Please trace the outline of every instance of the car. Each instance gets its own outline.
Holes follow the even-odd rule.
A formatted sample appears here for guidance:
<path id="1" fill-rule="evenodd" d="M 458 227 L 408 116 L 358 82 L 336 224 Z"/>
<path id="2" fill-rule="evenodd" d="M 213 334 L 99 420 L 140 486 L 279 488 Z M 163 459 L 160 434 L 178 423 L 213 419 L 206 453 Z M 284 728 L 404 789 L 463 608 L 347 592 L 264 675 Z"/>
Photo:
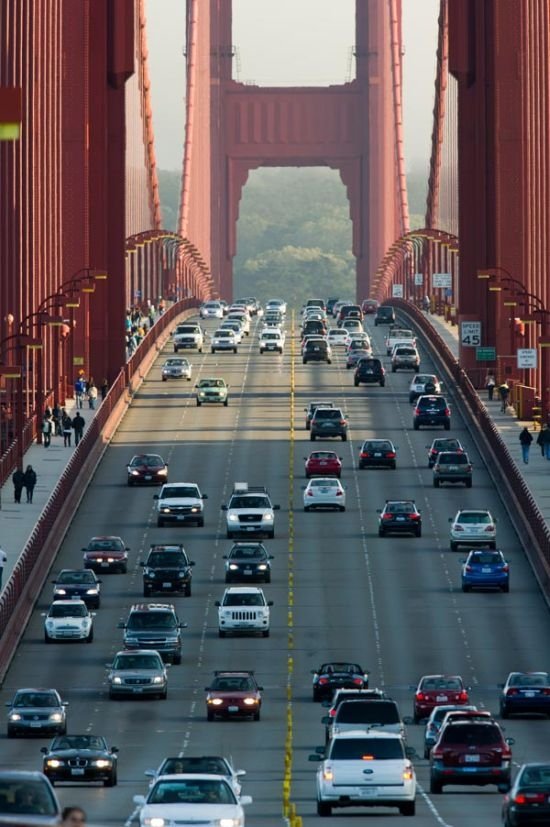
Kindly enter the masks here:
<path id="1" fill-rule="evenodd" d="M 40 748 L 43 755 L 43 772 L 53 785 L 58 782 L 103 782 L 104 787 L 114 787 L 117 783 L 117 761 L 118 747 L 114 746 L 110 747 L 103 736 L 89 734 L 73 735 L 61 735 L 53 739 L 49 746 Z"/>
<path id="2" fill-rule="evenodd" d="M 330 508 L 342 511 L 346 511 L 346 497 L 345 490 L 338 478 L 334 477 L 313 477 L 305 487 L 303 497 L 303 506 L 305 512 L 320 508 Z"/>
<path id="3" fill-rule="evenodd" d="M 500 703 L 500 714 L 503 719 L 508 718 L 511 714 L 522 713 L 550 715 L 550 676 L 548 672 L 511 672 L 506 681 L 501 687 Z"/>
<path id="4" fill-rule="evenodd" d="M 315 412 L 318 407 L 330 408 L 334 408 L 335 404 L 331 401 L 322 401 L 313 401 L 309 403 L 307 408 L 304 408 L 305 414 L 306 412 L 305 425 L 306 430 L 310 430 L 311 425 L 311 421 Z"/>
<path id="5" fill-rule="evenodd" d="M 525 827 L 535 825 L 543 826 L 550 824 L 550 763 L 526 763 L 520 766 L 510 790 L 504 797 L 502 808 L 502 824 L 506 827 Z"/>
<path id="6" fill-rule="evenodd" d="M 445 430 L 450 430 L 451 420 L 451 411 L 446 399 L 442 396 L 430 395 L 422 395 L 417 399 L 413 415 L 413 426 L 414 430 L 418 430 L 422 426 L 443 426 Z"/>
<path id="7" fill-rule="evenodd" d="M 367 439 L 363 443 L 359 451 L 358 468 L 363 469 L 369 467 L 385 467 L 396 470 L 396 448 L 391 440 L 383 439 Z"/>
<path id="8" fill-rule="evenodd" d="M 446 437 L 444 438 L 438 438 L 433 440 L 432 444 L 426 447 L 428 450 L 428 467 L 432 468 L 436 461 L 438 454 L 442 451 L 449 451 L 459 453 L 463 453 L 465 450 L 460 441 L 455 438 Z"/>
<path id="9" fill-rule="evenodd" d="M 411 369 L 418 373 L 420 366 L 420 357 L 418 351 L 414 346 L 399 344 L 394 347 L 391 360 L 392 372 L 403 369 Z"/>
<path id="10" fill-rule="evenodd" d="M 218 608 L 218 634 L 220 638 L 226 637 L 227 633 L 244 634 L 255 633 L 259 632 L 263 637 L 268 637 L 270 633 L 270 608 L 274 601 L 267 601 L 261 588 L 252 586 L 241 586 L 237 587 L 230 587 L 225 590 L 221 601 L 216 601 L 215 604 Z"/>
<path id="11" fill-rule="evenodd" d="M 161 371 L 161 377 L 163 382 L 173 378 L 178 379 L 183 378 L 190 382 L 192 375 L 192 366 L 187 359 L 180 357 L 171 357 L 166 360 L 163 365 Z"/>
<path id="12" fill-rule="evenodd" d="M 13 770 L 2 769 L 0 773 L 0 824 L 10 825 L 10 827 L 57 827 L 61 824 L 62 810 L 52 785 L 43 773 L 35 771 Z"/>
<path id="13" fill-rule="evenodd" d="M 301 340 L 300 350 L 302 358 L 305 351 L 310 347 L 311 343 L 317 342 L 318 343 L 326 344 L 327 338 L 324 336 L 316 334 L 312 334 L 305 337 Z"/>
<path id="14" fill-rule="evenodd" d="M 213 354 L 219 351 L 225 351 L 229 350 L 235 353 L 238 351 L 236 338 L 233 330 L 226 328 L 220 328 L 213 333 L 211 339 L 211 353 Z"/>
<path id="15" fill-rule="evenodd" d="M 266 312 L 271 311 L 279 311 L 282 315 L 286 315 L 287 311 L 287 304 L 284 300 L 280 299 L 270 299 L 265 306 Z"/>
<path id="16" fill-rule="evenodd" d="M 376 313 L 379 306 L 379 302 L 374 299 L 365 299 L 362 303 L 361 308 L 364 315 L 371 315 Z"/>
<path id="17" fill-rule="evenodd" d="M 421 514 L 413 500 L 387 500 L 383 509 L 378 509 L 377 512 L 380 516 L 378 526 L 378 536 L 383 537 L 388 534 L 397 533 L 401 534 L 406 533 L 411 533 L 418 537 L 422 535 L 422 519 Z"/>
<path id="18" fill-rule="evenodd" d="M 492 713 L 488 710 L 468 709 L 463 708 L 463 709 L 458 708 L 457 710 L 448 711 L 443 718 L 441 725 L 441 730 L 448 724 L 458 720 L 462 720 L 466 719 L 471 720 L 494 720 Z"/>
<path id="19" fill-rule="evenodd" d="M 325 303 L 323 299 L 315 298 L 311 298 L 306 301 L 304 308 L 306 310 L 312 308 L 316 308 L 325 311 L 326 307 Z"/>
<path id="20" fill-rule="evenodd" d="M 249 671 L 229 671 L 216 671 L 210 685 L 205 688 L 206 717 L 208 721 L 212 721 L 216 718 L 251 718 L 255 721 L 259 721 L 261 715 L 262 695 L 263 687 L 258 685 L 253 672 Z"/>
<path id="21" fill-rule="evenodd" d="M 212 318 L 219 319 L 223 318 L 223 309 L 222 304 L 218 301 L 212 300 L 208 301 L 201 305 L 199 312 L 201 319 Z"/>
<path id="22" fill-rule="evenodd" d="M 202 353 L 205 338 L 204 333 L 199 323 L 189 322 L 184 323 L 178 324 L 172 336 L 172 340 L 174 352 L 177 353 L 182 349 L 197 349 L 199 353 Z"/>
<path id="23" fill-rule="evenodd" d="M 41 613 L 44 618 L 44 639 L 46 643 L 63 640 L 84 641 L 90 644 L 93 640 L 93 618 L 95 614 L 90 613 L 84 601 L 71 599 L 73 600 L 56 600 L 51 604 L 47 613 Z"/>
<path id="24" fill-rule="evenodd" d="M 285 317 L 280 313 L 276 311 L 265 312 L 263 323 L 264 329 L 273 328 L 281 329 L 285 321 Z"/>
<path id="25" fill-rule="evenodd" d="M 243 334 L 241 322 L 236 319 L 226 319 L 222 324 L 219 329 L 222 330 L 230 330 L 234 333 L 235 343 L 239 346 L 242 342 L 242 338 Z"/>
<path id="26" fill-rule="evenodd" d="M 461 576 L 462 591 L 467 592 L 477 588 L 496 588 L 504 592 L 509 592 L 509 566 L 501 550 L 486 550 L 474 549 L 469 552 L 468 556 L 463 562 Z"/>
<path id="27" fill-rule="evenodd" d="M 125 546 L 124 540 L 117 536 L 96 536 L 91 538 L 87 546 L 82 548 L 84 568 L 94 570 L 96 573 L 101 572 L 114 572 L 127 573 L 129 547 Z"/>
<path id="28" fill-rule="evenodd" d="M 222 556 L 225 561 L 225 583 L 260 580 L 266 583 L 271 583 L 271 562 L 273 555 L 269 554 L 263 544 L 259 542 L 238 542 L 233 544 L 229 554 Z"/>
<path id="29" fill-rule="evenodd" d="M 395 312 L 394 308 L 390 306 L 386 305 L 382 305 L 377 308 L 375 315 L 374 322 L 375 326 L 382 324 L 394 324 L 396 319 Z"/>
<path id="30" fill-rule="evenodd" d="M 369 731 L 373 730 L 396 733 L 405 741 L 405 724 L 401 717 L 397 703 L 393 699 L 364 698 L 344 699 L 338 706 L 334 716 L 324 716 L 322 720 L 326 728 L 326 742 L 337 735 L 347 731 L 360 729 Z"/>
<path id="31" fill-rule="evenodd" d="M 112 663 L 107 664 L 108 673 L 107 678 L 110 699 L 125 697 L 155 697 L 163 700 L 167 699 L 167 667 L 164 663 L 158 651 L 137 649 L 133 651 L 123 650 L 115 654 Z"/>
<path id="32" fill-rule="evenodd" d="M 359 316 L 357 317 L 362 320 L 362 313 L 360 305 L 353 303 L 346 303 L 341 306 L 338 311 L 337 320 L 339 322 L 344 322 L 347 318 L 351 312 L 358 312 Z"/>
<path id="33" fill-rule="evenodd" d="M 366 349 L 362 346 L 358 348 L 352 348 L 351 344 L 347 351 L 346 360 L 346 369 L 356 368 L 358 363 L 362 359 L 366 359 L 371 357 L 372 353 L 371 349 Z"/>
<path id="34" fill-rule="evenodd" d="M 196 391 L 196 405 L 200 406 L 203 404 L 214 404 L 212 403 L 222 404 L 227 407 L 228 405 L 228 393 L 229 387 L 223 378 L 215 377 L 210 378 L 203 378 L 195 385 Z"/>
<path id="35" fill-rule="evenodd" d="M 347 441 L 348 427 L 348 423 L 344 414 L 340 408 L 317 407 L 314 412 L 310 425 L 310 440 L 314 442 L 316 438 L 336 438 L 340 437 L 343 441 Z"/>
<path id="36" fill-rule="evenodd" d="M 259 300 L 255 297 L 246 297 L 240 300 L 240 301 L 244 303 L 248 310 L 252 317 L 253 316 L 262 315 L 263 311 L 260 304 Z"/>
<path id="37" fill-rule="evenodd" d="M 441 393 L 441 384 L 437 377 L 433 374 L 417 373 L 412 380 L 409 389 L 409 402 L 414 403 L 419 396 L 426 395 L 437 395 Z"/>
<path id="38" fill-rule="evenodd" d="M 214 775 L 223 776 L 230 785 L 238 798 L 241 794 L 241 787 L 240 779 L 247 774 L 244 769 L 235 769 L 230 759 L 217 755 L 187 755 L 184 756 L 165 757 L 157 769 L 146 770 L 144 774 L 152 780 L 148 786 L 152 786 L 159 776 L 186 774 L 187 775 Z"/>
<path id="39" fill-rule="evenodd" d="M 335 304 L 340 300 L 336 297 L 329 297 L 326 302 L 325 305 L 326 310 L 327 314 L 328 314 L 332 315 Z"/>
<path id="40" fill-rule="evenodd" d="M 175 664 L 180 664 L 182 657 L 182 639 L 181 630 L 187 627 L 186 622 L 181 622 L 173 604 L 163 603 L 138 603 L 131 606 L 126 621 L 118 622 L 118 628 L 124 629 L 124 646 L 126 651 L 154 651 L 162 656 L 163 660 Z"/>
<path id="41" fill-rule="evenodd" d="M 348 348 L 353 338 L 363 332 L 363 327 L 361 321 L 357 319 L 347 317 L 343 323 L 341 329 L 346 331 L 346 337 L 344 343 Z"/>
<path id="42" fill-rule="evenodd" d="M 505 739 L 498 723 L 493 720 L 470 720 L 466 718 L 448 723 L 439 733 L 439 737 L 430 754 L 430 793 L 440 795 L 444 786 L 450 784 L 454 785 L 483 786 L 495 784 L 500 792 L 506 792 L 510 789 L 512 755 L 510 747 L 515 741 L 509 737 Z"/>
<path id="43" fill-rule="evenodd" d="M 273 539 L 275 535 L 275 511 L 280 509 L 280 505 L 272 503 L 267 490 L 264 486 L 251 486 L 246 482 L 235 482 L 231 496 L 228 504 L 222 504 L 221 509 L 226 512 L 226 532 L 228 540 L 240 534 L 261 534 Z"/>
<path id="44" fill-rule="evenodd" d="M 473 478 L 472 465 L 467 454 L 463 452 L 440 451 L 433 466 L 433 487 L 438 488 L 443 482 L 454 483 L 463 483 L 466 488 L 471 488 Z"/>
<path id="45" fill-rule="evenodd" d="M 146 560 L 139 563 L 143 570 L 143 596 L 148 597 L 155 593 L 180 593 L 189 598 L 192 592 L 192 571 L 195 561 L 190 560 L 182 544 L 175 544 L 163 545 L 155 544 L 150 547 Z"/>
<path id="46" fill-rule="evenodd" d="M 259 352 L 262 354 L 267 351 L 279 352 L 281 355 L 284 349 L 285 339 L 284 333 L 279 328 L 267 328 L 262 331 L 259 344 Z"/>
<path id="47" fill-rule="evenodd" d="M 354 374 L 354 386 L 357 387 L 361 384 L 370 384 L 375 383 L 383 387 L 385 386 L 385 370 L 380 359 L 376 357 L 361 358 L 357 363 Z"/>
<path id="48" fill-rule="evenodd" d="M 304 457 L 305 463 L 305 475 L 308 479 L 313 476 L 332 476 L 341 477 L 342 467 L 342 458 L 337 455 L 334 451 L 321 450 L 311 452 L 308 457 Z"/>
<path id="49" fill-rule="evenodd" d="M 332 352 L 328 341 L 321 339 L 314 339 L 307 341 L 302 353 L 302 361 L 304 365 L 312 361 L 322 361 L 328 364 L 332 364 Z"/>
<path id="50" fill-rule="evenodd" d="M 460 676 L 454 675 L 433 674 L 423 676 L 419 681 L 415 691 L 413 706 L 413 719 L 415 724 L 423 719 L 428 718 L 434 708 L 441 705 L 450 705 L 461 706 L 469 704 L 469 688 L 465 686 L 464 682 Z"/>
<path id="51" fill-rule="evenodd" d="M 414 769 L 410 759 L 414 753 L 413 748 L 406 748 L 402 738 L 394 733 L 361 730 L 360 728 L 339 734 L 332 738 L 326 747 L 309 756 L 310 761 L 320 762 L 316 777 L 317 812 L 319 816 L 331 816 L 334 807 L 397 807 L 402 815 L 415 816 L 416 779 Z"/>
<path id="52" fill-rule="evenodd" d="M 62 700 L 57 689 L 25 688 L 17 690 L 12 700 L 5 703 L 8 708 L 7 723 L 7 738 L 13 738 L 19 735 L 29 735 L 40 736 L 45 733 L 52 734 L 66 734 L 67 720 L 66 708 L 69 704 Z"/>
<path id="53" fill-rule="evenodd" d="M 442 704 L 433 707 L 425 726 L 424 737 L 424 758 L 429 759 L 431 749 L 438 740 L 440 730 L 444 720 L 448 712 L 460 711 L 464 710 L 471 711 L 477 711 L 477 707 L 473 705 Z"/>
<path id="54" fill-rule="evenodd" d="M 204 500 L 208 498 L 208 494 L 202 493 L 198 485 L 192 482 L 176 482 L 163 485 L 159 494 L 153 497 L 157 502 L 157 527 L 162 527 L 167 524 L 176 524 L 183 525 L 192 523 L 199 527 L 204 527 Z"/>
<path id="55" fill-rule="evenodd" d="M 100 606 L 100 590 L 102 581 L 98 579 L 94 571 L 87 569 L 64 569 L 58 574 L 57 578 L 51 581 L 54 586 L 53 595 L 53 600 L 62 600 L 66 599 L 75 600 L 82 600 L 89 609 L 98 609 Z"/>
<path id="56" fill-rule="evenodd" d="M 234 319 L 237 320 L 241 323 L 241 329 L 242 333 L 246 336 L 250 336 L 251 325 L 250 320 L 250 316 L 246 310 L 242 309 L 236 310 L 231 308 L 227 317 L 228 320 Z"/>
<path id="57" fill-rule="evenodd" d="M 168 465 L 160 455 L 154 454 L 140 454 L 132 457 L 127 466 L 127 486 L 133 486 L 138 484 L 155 485 L 161 485 L 168 481 Z"/>
<path id="58" fill-rule="evenodd" d="M 356 663 L 341 661 L 330 661 L 320 665 L 317 669 L 311 670 L 313 677 L 313 684 L 312 689 L 314 702 L 322 701 L 326 699 L 330 700 L 338 689 L 347 689 L 362 690 L 368 688 L 369 682 L 369 673 Z"/>
<path id="59" fill-rule="evenodd" d="M 346 346 L 347 332 L 344 328 L 331 328 L 328 330 L 327 337 L 328 341 L 331 346 Z"/>
<path id="60" fill-rule="evenodd" d="M 450 535 L 450 551 L 456 551 L 461 546 L 486 546 L 496 550 L 496 521 L 488 510 L 476 509 L 459 509 L 454 518 L 448 518 L 451 524 Z"/>
<path id="61" fill-rule="evenodd" d="M 377 688 L 369 689 L 354 689 L 344 688 L 335 690 L 332 700 L 326 699 L 322 701 L 322 705 L 328 708 L 328 714 L 322 718 L 325 723 L 325 744 L 329 741 L 332 736 L 332 722 L 336 715 L 339 707 L 344 701 L 353 700 L 385 700 L 389 698 L 384 691 Z"/>
<path id="62" fill-rule="evenodd" d="M 416 338 L 413 331 L 399 326 L 391 326 L 388 334 L 385 340 L 386 355 L 391 356 L 397 344 L 416 347 Z"/>
<path id="63" fill-rule="evenodd" d="M 158 776 L 147 796 L 137 795 L 132 799 L 139 807 L 139 827 L 159 827 L 171 825 L 185 825 L 196 824 L 241 827 L 245 824 L 243 807 L 253 802 L 250 796 L 237 797 L 231 786 L 224 776 L 191 774 Z"/>

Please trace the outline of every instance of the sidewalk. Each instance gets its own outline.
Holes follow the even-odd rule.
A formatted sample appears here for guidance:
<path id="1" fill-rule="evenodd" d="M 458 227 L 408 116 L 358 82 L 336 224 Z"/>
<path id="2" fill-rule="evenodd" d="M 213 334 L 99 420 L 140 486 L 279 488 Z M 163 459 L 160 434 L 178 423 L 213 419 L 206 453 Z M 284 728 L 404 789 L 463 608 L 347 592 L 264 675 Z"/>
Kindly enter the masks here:
<path id="1" fill-rule="evenodd" d="M 492 402 L 488 401 L 486 391 L 482 391 L 480 395 L 481 400 L 524 479 L 538 507 L 546 522 L 550 524 L 550 462 L 541 456 L 540 448 L 536 443 L 536 437 L 538 433 L 533 431 L 533 420 L 522 421 L 509 414 L 502 413 L 500 409 L 500 402 L 495 391 L 495 398 Z M 458 341 L 459 331 L 458 326 L 449 324 L 440 316 L 433 314 L 426 316 L 458 360 L 459 350 Z M 521 455 L 521 448 L 519 440 L 519 434 L 523 427 L 528 427 L 534 438 L 530 451 L 528 464 L 523 463 Z"/>

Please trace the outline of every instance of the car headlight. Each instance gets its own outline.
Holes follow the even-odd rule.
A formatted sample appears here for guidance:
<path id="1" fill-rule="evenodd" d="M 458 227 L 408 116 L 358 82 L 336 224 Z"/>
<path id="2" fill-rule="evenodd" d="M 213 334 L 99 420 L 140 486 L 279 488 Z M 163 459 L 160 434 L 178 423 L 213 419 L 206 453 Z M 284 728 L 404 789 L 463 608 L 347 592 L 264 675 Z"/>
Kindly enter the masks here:
<path id="1" fill-rule="evenodd" d="M 118 676 L 114 676 L 112 679 L 112 683 L 117 685 L 121 685 L 122 684 L 122 680 L 121 677 Z"/>
<path id="2" fill-rule="evenodd" d="M 98 759 L 93 762 L 96 767 L 102 769 L 111 767 L 112 763 L 110 760 L 104 759 Z"/>
<path id="3" fill-rule="evenodd" d="M 158 675 L 153 677 L 153 681 L 151 681 L 155 684 L 160 684 L 164 682 L 164 680 L 163 676 L 160 676 Z"/>
<path id="4" fill-rule="evenodd" d="M 229 570 L 234 571 L 238 570 L 238 568 L 239 568 L 237 564 L 229 564 Z"/>
<path id="5" fill-rule="evenodd" d="M 178 577 L 180 578 L 184 578 L 185 576 L 185 572 L 181 571 L 178 573 Z"/>
<path id="6" fill-rule="evenodd" d="M 211 698 L 213 699 L 208 699 L 208 703 L 215 706 L 218 706 L 223 704 L 223 699 L 219 698 Z"/>
<path id="7" fill-rule="evenodd" d="M 157 471 L 157 475 L 167 475 L 167 470 L 168 469 L 164 468 Z"/>
<path id="8" fill-rule="evenodd" d="M 334 776 L 333 777 L 333 772 L 331 768 L 330 767 L 326 767 L 323 771 L 322 776 L 323 776 L 323 780 L 328 781 L 332 781 Z"/>
<path id="9" fill-rule="evenodd" d="M 205 392 L 204 391 L 200 391 L 199 394 L 199 396 L 203 397 L 205 396 Z"/>
<path id="10" fill-rule="evenodd" d="M 157 816 L 149 817 L 143 820 L 144 827 L 164 827 L 167 823 L 164 818 Z"/>
<path id="11" fill-rule="evenodd" d="M 257 699 L 253 697 L 246 697 L 248 698 L 244 698 L 243 703 L 248 706 L 254 705 L 258 703 Z"/>
<path id="12" fill-rule="evenodd" d="M 264 513 L 262 519 L 263 519 L 267 521 L 271 521 L 275 518 L 274 517 L 273 513 L 269 512 L 265 512 L 267 513 Z"/>
<path id="13" fill-rule="evenodd" d="M 88 589 L 86 592 L 87 595 L 97 595 L 98 593 L 98 589 L 96 588 L 91 588 L 93 589 Z"/>
<path id="14" fill-rule="evenodd" d="M 221 818 L 218 823 L 220 827 L 241 827 L 242 823 L 241 818 Z"/>
<path id="15" fill-rule="evenodd" d="M 265 564 L 261 564 L 257 567 L 259 571 L 263 571 L 267 570 L 268 566 Z"/>
<path id="16" fill-rule="evenodd" d="M 228 520 L 234 522 L 238 522 L 238 516 L 234 514 L 229 514 L 228 516 Z"/>
<path id="17" fill-rule="evenodd" d="M 191 508 L 191 513 L 198 513 L 200 510 L 201 509 L 197 506 L 195 506 Z"/>
<path id="18" fill-rule="evenodd" d="M 46 762 L 46 766 L 52 768 L 58 768 L 64 765 L 64 762 L 58 759 L 52 758 L 53 759 L 48 759 Z"/>
<path id="19" fill-rule="evenodd" d="M 170 508 L 165 506 L 160 509 L 161 513 L 170 513 Z"/>
<path id="20" fill-rule="evenodd" d="M 81 622 L 81 628 L 82 630 L 86 630 L 88 627 L 90 621 L 87 619 L 83 619 Z"/>
<path id="21" fill-rule="evenodd" d="M 130 475 L 137 476 L 141 473 L 138 470 L 134 469 L 130 469 L 129 471 Z"/>
<path id="22" fill-rule="evenodd" d="M 56 587 L 55 590 L 55 594 L 60 595 L 66 595 L 66 590 L 62 588 Z"/>
<path id="23" fill-rule="evenodd" d="M 63 719 L 63 714 L 59 712 L 55 712 L 55 713 L 50 714 L 49 719 L 50 721 L 57 722 L 61 722 Z"/>
<path id="24" fill-rule="evenodd" d="M 10 713 L 9 716 L 9 720 L 14 722 L 16 721 L 20 721 L 22 718 L 22 716 L 18 713 Z"/>
<path id="25" fill-rule="evenodd" d="M 46 627 L 48 630 L 52 630 L 55 626 L 55 624 L 53 620 L 46 620 Z"/>

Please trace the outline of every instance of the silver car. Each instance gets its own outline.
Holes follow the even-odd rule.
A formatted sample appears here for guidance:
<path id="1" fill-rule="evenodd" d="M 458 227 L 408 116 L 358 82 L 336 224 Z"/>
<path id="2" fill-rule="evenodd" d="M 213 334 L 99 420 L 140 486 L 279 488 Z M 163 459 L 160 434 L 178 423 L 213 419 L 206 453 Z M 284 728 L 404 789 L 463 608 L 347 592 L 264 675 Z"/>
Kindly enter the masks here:
<path id="1" fill-rule="evenodd" d="M 237 354 L 237 343 L 235 334 L 233 330 L 227 328 L 223 328 L 214 332 L 211 339 L 211 354 L 221 350 L 224 351 L 232 351 Z"/>
<path id="2" fill-rule="evenodd" d="M 121 651 L 116 654 L 112 663 L 107 665 L 108 673 L 109 695 L 111 699 L 124 696 L 153 696 L 166 700 L 167 694 L 167 668 L 158 652 L 154 650 L 139 650 Z"/>
<path id="3" fill-rule="evenodd" d="M 454 518 L 448 518 L 451 524 L 450 537 L 450 551 L 456 551 L 460 545 L 472 548 L 476 546 L 486 546 L 496 550 L 496 521 L 488 510 L 462 509 L 457 512 Z"/>
<path id="4" fill-rule="evenodd" d="M 25 771 L 1 770 L 0 775 L 0 824 L 19 825 L 26 827 L 57 825 L 61 824 L 61 808 L 51 783 L 43 773 L 36 771 Z"/>
<path id="5" fill-rule="evenodd" d="M 62 700 L 56 689 L 41 689 L 25 688 L 17 691 L 12 701 L 5 704 L 8 708 L 7 735 L 9 739 L 21 734 L 35 734 L 41 736 L 45 733 L 52 734 L 65 734 L 67 727 L 66 707 L 68 704 Z"/>
<path id="6" fill-rule="evenodd" d="M 191 381 L 192 371 L 192 366 L 187 359 L 179 357 L 172 357 L 167 359 L 162 367 L 162 382 L 172 378 L 177 379 L 185 378 L 187 381 Z"/>
<path id="7" fill-rule="evenodd" d="M 201 755 L 199 756 L 186 756 L 168 757 L 164 759 L 156 770 L 146 770 L 144 774 L 152 779 L 149 786 L 153 786 L 156 779 L 160 776 L 175 775 L 183 773 L 187 775 L 197 774 L 222 776 L 231 786 L 236 796 L 240 797 L 242 786 L 239 779 L 247 773 L 242 769 L 235 769 L 228 758 L 215 755 Z"/>
<path id="8" fill-rule="evenodd" d="M 316 508 L 333 508 L 340 511 L 346 511 L 346 497 L 345 490 L 338 478 L 330 477 L 313 477 L 305 488 L 303 497 L 304 509 L 306 512 Z"/>
<path id="9" fill-rule="evenodd" d="M 431 749 L 437 741 L 442 724 L 447 712 L 468 710 L 475 711 L 477 707 L 470 705 L 457 705 L 449 704 L 434 707 L 427 721 L 424 734 L 424 758 L 429 759 Z"/>

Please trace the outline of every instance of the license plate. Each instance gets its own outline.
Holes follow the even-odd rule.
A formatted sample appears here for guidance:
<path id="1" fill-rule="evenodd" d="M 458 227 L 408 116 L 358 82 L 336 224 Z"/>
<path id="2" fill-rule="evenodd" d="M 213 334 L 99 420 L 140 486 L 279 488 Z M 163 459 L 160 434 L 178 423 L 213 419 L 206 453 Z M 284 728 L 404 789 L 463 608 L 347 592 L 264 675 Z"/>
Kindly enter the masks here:
<path id="1" fill-rule="evenodd" d="M 183 515 L 177 515 L 177 520 L 183 521 L 185 518 L 185 516 Z"/>
<path id="2" fill-rule="evenodd" d="M 109 565 L 110 564 L 106 561 L 101 561 L 100 564 L 103 567 L 108 567 Z"/>
<path id="3" fill-rule="evenodd" d="M 359 788 L 359 796 L 362 798 L 367 798 L 376 797 L 378 794 L 378 787 L 370 787 L 366 788 Z"/>
<path id="4" fill-rule="evenodd" d="M 239 711 L 239 707 L 237 706 L 228 706 L 228 712 L 233 713 L 235 713 Z"/>
<path id="5" fill-rule="evenodd" d="M 448 696 L 444 695 L 438 695 L 437 697 L 436 695 L 436 700 L 438 703 L 441 702 L 447 702 L 448 700 Z"/>
<path id="6" fill-rule="evenodd" d="M 465 763 L 479 763 L 480 761 L 480 755 L 478 754 L 473 754 L 471 755 L 465 755 Z"/>
<path id="7" fill-rule="evenodd" d="M 255 526 L 245 526 L 245 530 L 248 531 L 252 532 L 257 530 L 257 527 Z"/>
<path id="8" fill-rule="evenodd" d="M 328 494 L 330 493 L 330 489 L 326 488 L 321 488 L 320 491 L 321 494 Z"/>
<path id="9" fill-rule="evenodd" d="M 373 370 L 369 369 L 365 371 L 367 372 L 366 373 L 370 375 L 374 374 L 373 373 Z"/>
<path id="10" fill-rule="evenodd" d="M 143 692 L 143 688 L 141 687 L 134 687 L 133 686 L 132 691 L 136 693 L 140 693 Z"/>
<path id="11" fill-rule="evenodd" d="M 252 575 L 252 570 L 250 569 L 245 569 L 243 573 L 245 575 Z"/>
<path id="12" fill-rule="evenodd" d="M 396 519 L 396 521 L 400 522 L 404 522 L 405 521 L 405 517 L 401 516 L 397 516 Z"/>
<path id="13" fill-rule="evenodd" d="M 147 480 L 151 480 L 152 478 L 152 476 L 150 475 L 145 475 L 144 479 Z"/>
<path id="14" fill-rule="evenodd" d="M 486 567 L 482 568 L 482 573 L 486 574 L 490 574 L 491 573 L 491 569 L 489 567 Z"/>
<path id="15" fill-rule="evenodd" d="M 375 452 L 374 455 L 374 457 L 382 457 L 382 453 L 378 452 Z"/>
<path id="16" fill-rule="evenodd" d="M 162 586 L 164 587 L 162 588 L 172 588 L 172 583 L 170 582 L 163 582 Z"/>
<path id="17" fill-rule="evenodd" d="M 73 594 L 72 596 L 71 594 L 71 599 L 74 600 L 80 600 L 81 598 L 82 597 L 78 594 Z"/>
<path id="18" fill-rule="evenodd" d="M 455 465 L 450 465 L 449 467 L 449 471 L 459 471 L 459 467 Z"/>
<path id="19" fill-rule="evenodd" d="M 42 726 L 41 722 L 31 722 L 30 725 L 31 728 L 39 728 Z"/>
<path id="20" fill-rule="evenodd" d="M 525 697 L 529 697 L 530 698 L 535 697 L 536 693 L 533 691 L 526 691 L 523 693 Z"/>
<path id="21" fill-rule="evenodd" d="M 326 466 L 328 464 L 327 461 L 320 461 L 320 466 Z"/>
<path id="22" fill-rule="evenodd" d="M 83 768 L 72 768 L 71 771 L 71 775 L 77 776 L 78 775 L 82 776 L 84 773 L 85 772 Z"/>

